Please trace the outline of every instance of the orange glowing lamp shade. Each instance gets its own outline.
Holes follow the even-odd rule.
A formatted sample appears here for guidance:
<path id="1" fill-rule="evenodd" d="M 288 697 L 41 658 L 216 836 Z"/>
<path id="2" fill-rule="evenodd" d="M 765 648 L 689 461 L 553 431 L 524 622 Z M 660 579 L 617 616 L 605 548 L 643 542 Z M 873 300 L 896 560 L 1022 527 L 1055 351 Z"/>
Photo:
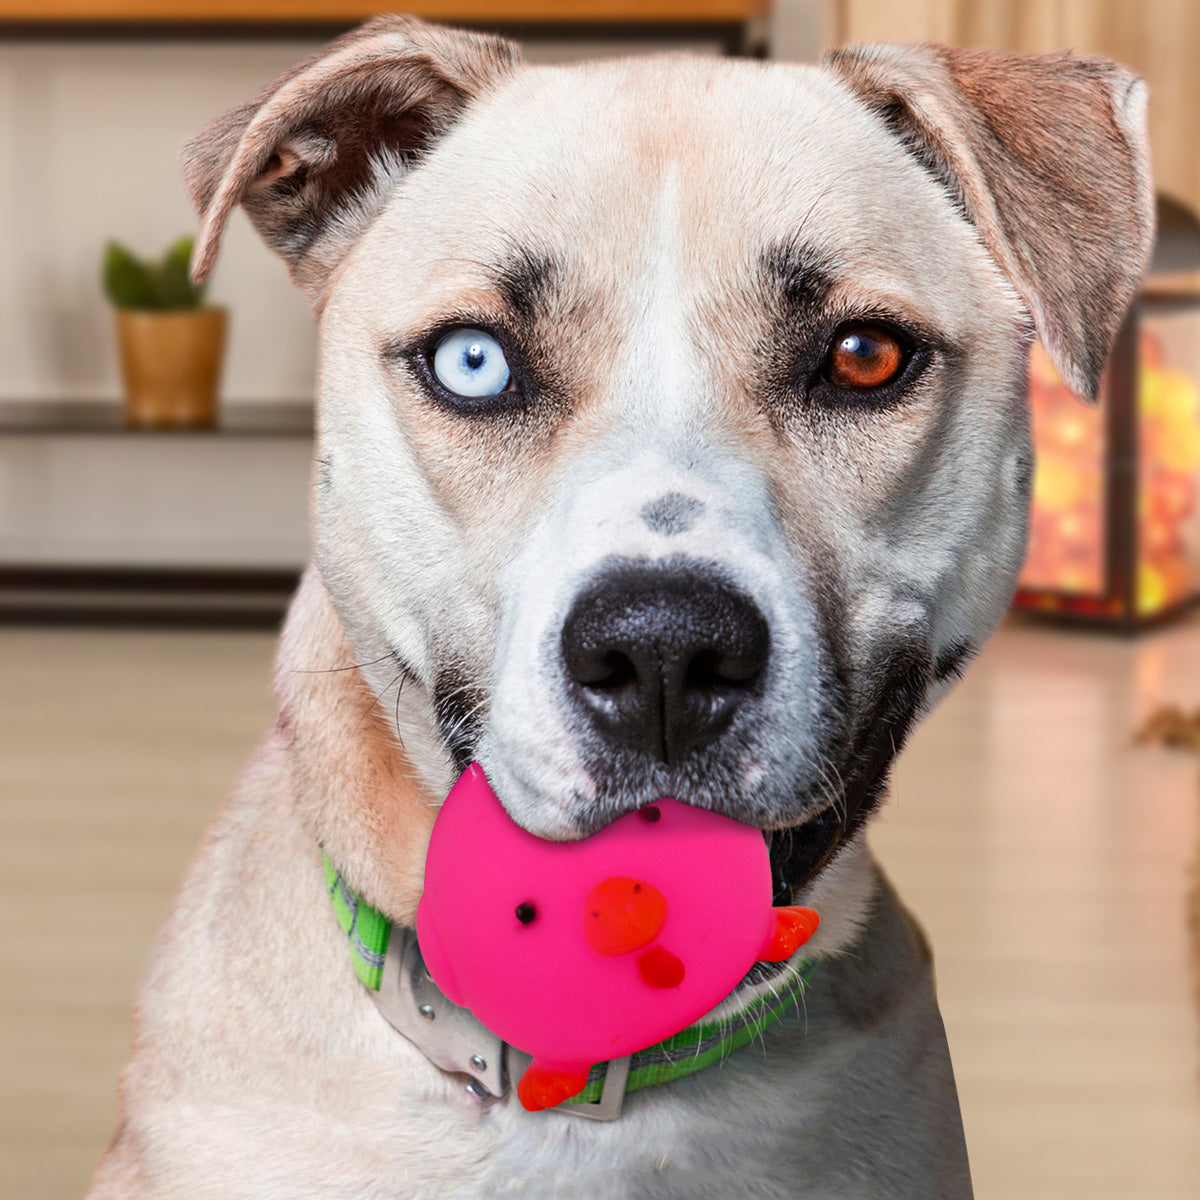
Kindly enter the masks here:
<path id="1" fill-rule="evenodd" d="M 1029 549 L 1019 586 L 1023 589 L 1088 596 L 1102 596 L 1105 586 L 1105 554 L 1104 517 L 1106 436 L 1101 409 L 1084 405 L 1064 384 L 1040 344 L 1034 344 L 1030 368 L 1030 397 L 1036 458 Z"/>
<path id="2" fill-rule="evenodd" d="M 1138 390 L 1140 425 L 1138 468 L 1140 486 L 1137 517 L 1139 555 L 1136 596 L 1139 615 L 1152 615 L 1184 601 L 1198 586 L 1200 550 L 1200 522 L 1197 510 L 1197 494 L 1200 483 L 1200 389 L 1195 376 L 1171 363 L 1164 339 L 1147 330 L 1143 332 Z"/>
<path id="3" fill-rule="evenodd" d="M 1119 395 L 1107 376 L 1100 406 L 1090 407 L 1078 400 L 1063 383 L 1039 344 L 1033 347 L 1030 375 L 1030 398 L 1037 465 L 1033 492 L 1029 551 L 1019 584 L 1018 601 L 1022 606 L 1102 616 L 1154 617 L 1200 593 L 1200 314 L 1195 307 L 1141 312 L 1136 333 L 1136 373 L 1128 398 Z M 1121 492 L 1110 489 L 1109 471 L 1133 466 L 1135 483 L 1128 522 L 1132 532 L 1129 601 L 1114 593 L 1108 522 L 1114 518 L 1105 508 Z M 1110 405 L 1131 405 L 1132 446 L 1123 465 L 1109 442 L 1113 425 Z"/>

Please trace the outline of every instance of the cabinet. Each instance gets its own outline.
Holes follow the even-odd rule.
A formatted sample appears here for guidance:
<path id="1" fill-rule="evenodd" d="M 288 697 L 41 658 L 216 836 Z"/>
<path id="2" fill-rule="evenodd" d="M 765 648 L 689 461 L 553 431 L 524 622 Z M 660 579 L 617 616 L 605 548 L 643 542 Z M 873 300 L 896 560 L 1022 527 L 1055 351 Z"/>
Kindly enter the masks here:
<path id="1" fill-rule="evenodd" d="M 116 405 L 0 405 L 0 617 L 73 615 L 82 612 L 139 617 L 277 619 L 308 555 L 307 500 L 313 450 L 311 405 L 241 406 L 228 410 L 222 429 L 202 431 L 141 431 L 125 429 Z"/>

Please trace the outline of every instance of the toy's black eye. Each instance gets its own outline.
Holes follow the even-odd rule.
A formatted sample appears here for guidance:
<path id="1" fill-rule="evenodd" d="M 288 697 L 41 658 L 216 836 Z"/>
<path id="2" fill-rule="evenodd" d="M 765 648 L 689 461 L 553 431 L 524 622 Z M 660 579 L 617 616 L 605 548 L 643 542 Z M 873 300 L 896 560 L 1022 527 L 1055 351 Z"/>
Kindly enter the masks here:
<path id="1" fill-rule="evenodd" d="M 644 821 L 648 823 L 654 823 L 661 819 L 662 814 L 660 809 L 653 805 L 647 805 L 637 810 L 639 817 Z"/>
<path id="2" fill-rule="evenodd" d="M 859 391 L 878 389 L 895 380 L 906 366 L 909 355 L 905 348 L 894 334 L 882 326 L 864 323 L 842 325 L 836 332 L 830 344 L 826 361 L 825 373 L 830 382 L 840 388 Z"/>
<path id="3" fill-rule="evenodd" d="M 528 902 L 522 902 L 515 907 L 515 915 L 520 922 L 525 925 L 529 925 L 535 918 L 537 914 L 535 906 Z"/>

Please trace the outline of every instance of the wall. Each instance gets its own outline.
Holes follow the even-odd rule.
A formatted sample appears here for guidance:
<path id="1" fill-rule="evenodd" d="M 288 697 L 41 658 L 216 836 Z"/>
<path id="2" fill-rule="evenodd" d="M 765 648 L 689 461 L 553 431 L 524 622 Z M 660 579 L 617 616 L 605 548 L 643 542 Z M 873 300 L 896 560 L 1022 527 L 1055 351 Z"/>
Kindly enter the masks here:
<path id="1" fill-rule="evenodd" d="M 818 62 L 825 48 L 834 43 L 834 19 L 836 15 L 831 0 L 774 0 L 770 31 L 770 38 L 772 57 L 783 61 Z"/>

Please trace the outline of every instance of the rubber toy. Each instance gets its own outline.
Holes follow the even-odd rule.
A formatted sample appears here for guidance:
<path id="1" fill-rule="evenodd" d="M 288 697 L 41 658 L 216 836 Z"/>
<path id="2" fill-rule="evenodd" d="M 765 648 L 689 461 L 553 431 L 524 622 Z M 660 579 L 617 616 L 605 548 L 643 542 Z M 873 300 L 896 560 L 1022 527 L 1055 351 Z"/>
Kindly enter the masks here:
<path id="1" fill-rule="evenodd" d="M 820 918 L 811 908 L 773 907 L 768 850 L 760 830 L 666 797 L 626 815 L 586 839 L 553 843 L 530 834 L 510 819 L 477 764 L 471 764 L 451 790 L 433 827 L 415 928 L 424 959 L 434 981 L 452 1003 L 468 1008 L 489 1030 L 534 1058 L 518 1084 L 518 1098 L 528 1111 L 552 1107 L 583 1090 L 591 1065 L 644 1050 L 695 1022 L 728 996 L 756 960 L 779 961 L 791 956 L 814 932 Z"/>

